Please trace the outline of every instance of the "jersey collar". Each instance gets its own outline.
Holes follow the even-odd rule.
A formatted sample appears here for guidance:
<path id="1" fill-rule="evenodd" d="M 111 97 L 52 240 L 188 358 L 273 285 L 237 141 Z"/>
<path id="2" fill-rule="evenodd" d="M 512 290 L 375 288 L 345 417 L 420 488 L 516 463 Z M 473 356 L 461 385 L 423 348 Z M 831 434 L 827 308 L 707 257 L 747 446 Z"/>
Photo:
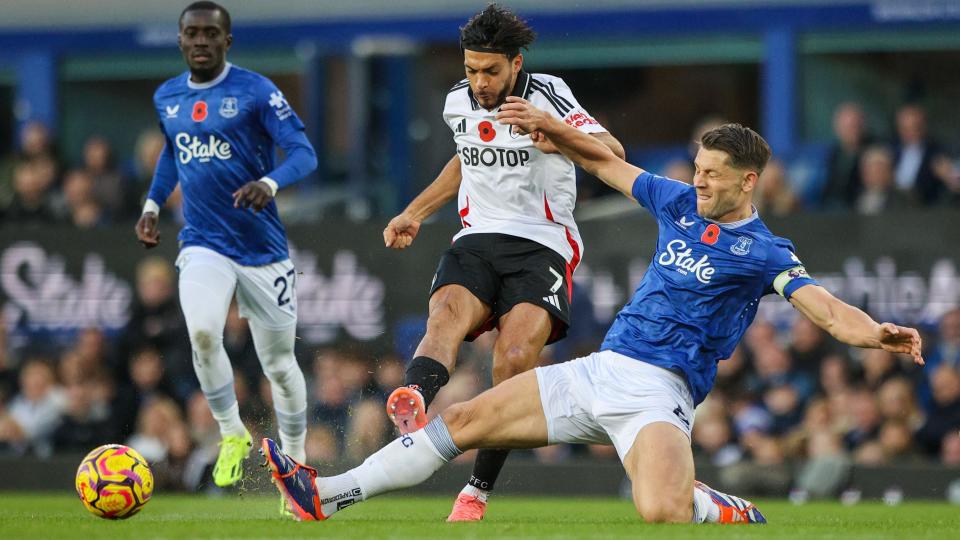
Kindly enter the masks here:
<path id="1" fill-rule="evenodd" d="M 190 72 L 187 73 L 187 81 L 188 87 L 195 90 L 212 88 L 222 82 L 228 75 L 231 69 L 232 65 L 231 63 L 227 62 L 222 72 L 214 79 L 210 81 L 202 83 L 197 83 L 190 80 Z"/>
<path id="2" fill-rule="evenodd" d="M 704 218 L 707 222 L 715 223 L 720 226 L 726 229 L 734 229 L 739 228 L 759 218 L 759 214 L 755 206 L 752 206 L 752 214 L 748 217 L 738 221 L 726 223 L 721 223 L 710 219 Z"/>

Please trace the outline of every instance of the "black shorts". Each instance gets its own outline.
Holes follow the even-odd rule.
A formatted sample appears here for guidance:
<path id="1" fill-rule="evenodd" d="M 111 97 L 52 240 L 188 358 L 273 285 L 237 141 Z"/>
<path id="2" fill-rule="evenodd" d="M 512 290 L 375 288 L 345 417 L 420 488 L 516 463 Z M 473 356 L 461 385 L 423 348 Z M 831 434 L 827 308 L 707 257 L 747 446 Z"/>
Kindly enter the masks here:
<path id="1" fill-rule="evenodd" d="M 454 284 L 463 286 L 492 309 L 491 318 L 464 339 L 469 342 L 481 334 L 498 326 L 499 319 L 519 303 L 530 303 L 544 308 L 552 317 L 553 327 L 547 343 L 552 343 L 565 337 L 570 321 L 570 302 L 572 291 L 572 269 L 560 254 L 532 240 L 504 234 L 480 233 L 462 236 L 442 256 L 430 290 L 431 297 L 442 286 Z"/>

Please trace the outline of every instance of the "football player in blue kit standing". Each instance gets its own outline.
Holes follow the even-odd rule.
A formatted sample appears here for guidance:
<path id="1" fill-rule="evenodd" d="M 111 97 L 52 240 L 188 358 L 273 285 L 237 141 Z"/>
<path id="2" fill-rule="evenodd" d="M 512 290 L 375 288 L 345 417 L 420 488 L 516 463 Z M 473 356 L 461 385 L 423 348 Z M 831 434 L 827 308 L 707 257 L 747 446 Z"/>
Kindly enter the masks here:
<path id="1" fill-rule="evenodd" d="M 178 42 L 189 71 L 164 82 L 154 94 L 154 104 L 166 141 L 135 234 L 148 249 L 159 244 L 158 212 L 178 183 L 183 195 L 184 226 L 179 235 L 179 297 L 189 332 L 195 372 L 223 437 L 213 475 L 217 486 L 230 486 L 242 479 L 242 463 L 252 447 L 252 437 L 240 419 L 231 364 L 223 346 L 223 330 L 231 300 L 236 297 L 242 317 L 247 318 L 260 363 L 271 385 L 279 435 L 285 451 L 303 461 L 306 430 L 306 390 L 304 377 L 294 355 L 296 320 L 295 270 L 288 253 L 286 236 L 274 200 L 277 190 L 292 184 L 316 169 L 317 157 L 304 132 L 304 126 L 275 84 L 265 77 L 226 62 L 226 54 L 232 43 L 230 16 L 226 9 L 212 1 L 190 3 L 180 15 Z M 281 163 L 276 163 L 275 146 L 282 147 L 287 158 Z"/>
<path id="2" fill-rule="evenodd" d="M 543 151 L 559 150 L 586 170 L 645 207 L 657 220 L 659 232 L 653 260 L 630 301 L 617 315 L 597 354 L 519 374 L 469 401 L 453 405 L 421 429 L 394 440 L 355 469 L 328 478 L 284 455 L 273 441 L 265 439 L 261 445 L 277 485 L 299 520 L 325 519 L 346 506 L 386 492 L 418 484 L 463 451 L 476 448 L 528 448 L 563 442 L 613 444 L 631 481 L 635 508 L 644 519 L 651 522 L 766 523 L 766 519 L 753 504 L 695 481 L 690 437 L 695 408 L 713 387 L 717 363 L 730 355 L 755 316 L 761 296 L 775 293 L 784 297 L 803 315 L 844 343 L 910 355 L 922 366 L 921 338 L 915 329 L 875 321 L 866 313 L 837 299 L 808 275 L 789 241 L 771 234 L 751 204 L 752 192 L 772 152 L 759 134 L 738 124 L 726 124 L 703 135 L 695 162 L 696 171 L 693 186 L 651 174 L 618 158 L 606 146 L 518 97 L 509 97 L 495 118 L 532 138 Z"/>

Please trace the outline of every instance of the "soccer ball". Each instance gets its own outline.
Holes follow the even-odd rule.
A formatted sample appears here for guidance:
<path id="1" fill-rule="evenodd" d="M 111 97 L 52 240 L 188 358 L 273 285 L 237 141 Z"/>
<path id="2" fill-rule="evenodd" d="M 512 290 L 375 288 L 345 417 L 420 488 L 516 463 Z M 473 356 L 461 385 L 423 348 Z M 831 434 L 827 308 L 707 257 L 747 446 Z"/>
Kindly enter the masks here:
<path id="1" fill-rule="evenodd" d="M 145 459 L 134 449 L 124 445 L 108 444 L 99 447 L 89 453 L 82 461 L 77 471 L 75 487 L 80 499 L 88 511 L 99 517 L 107 519 L 126 519 L 138 513 L 151 497 L 154 486 L 153 475 Z"/>

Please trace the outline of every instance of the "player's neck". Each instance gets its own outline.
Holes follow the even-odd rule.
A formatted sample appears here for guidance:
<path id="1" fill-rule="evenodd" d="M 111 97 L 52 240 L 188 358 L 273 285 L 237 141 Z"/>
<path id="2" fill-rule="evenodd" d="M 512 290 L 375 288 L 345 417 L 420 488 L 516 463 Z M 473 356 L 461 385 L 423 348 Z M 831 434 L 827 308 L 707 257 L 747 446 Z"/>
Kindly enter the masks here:
<path id="1" fill-rule="evenodd" d="M 225 61 L 210 71 L 191 71 L 190 81 L 199 84 L 207 83 L 214 80 L 222 74 L 227 64 Z"/>
<path id="2" fill-rule="evenodd" d="M 738 208 L 714 220 L 718 223 L 723 224 L 738 222 L 749 218 L 753 215 L 754 209 L 752 204 L 739 208 Z"/>

